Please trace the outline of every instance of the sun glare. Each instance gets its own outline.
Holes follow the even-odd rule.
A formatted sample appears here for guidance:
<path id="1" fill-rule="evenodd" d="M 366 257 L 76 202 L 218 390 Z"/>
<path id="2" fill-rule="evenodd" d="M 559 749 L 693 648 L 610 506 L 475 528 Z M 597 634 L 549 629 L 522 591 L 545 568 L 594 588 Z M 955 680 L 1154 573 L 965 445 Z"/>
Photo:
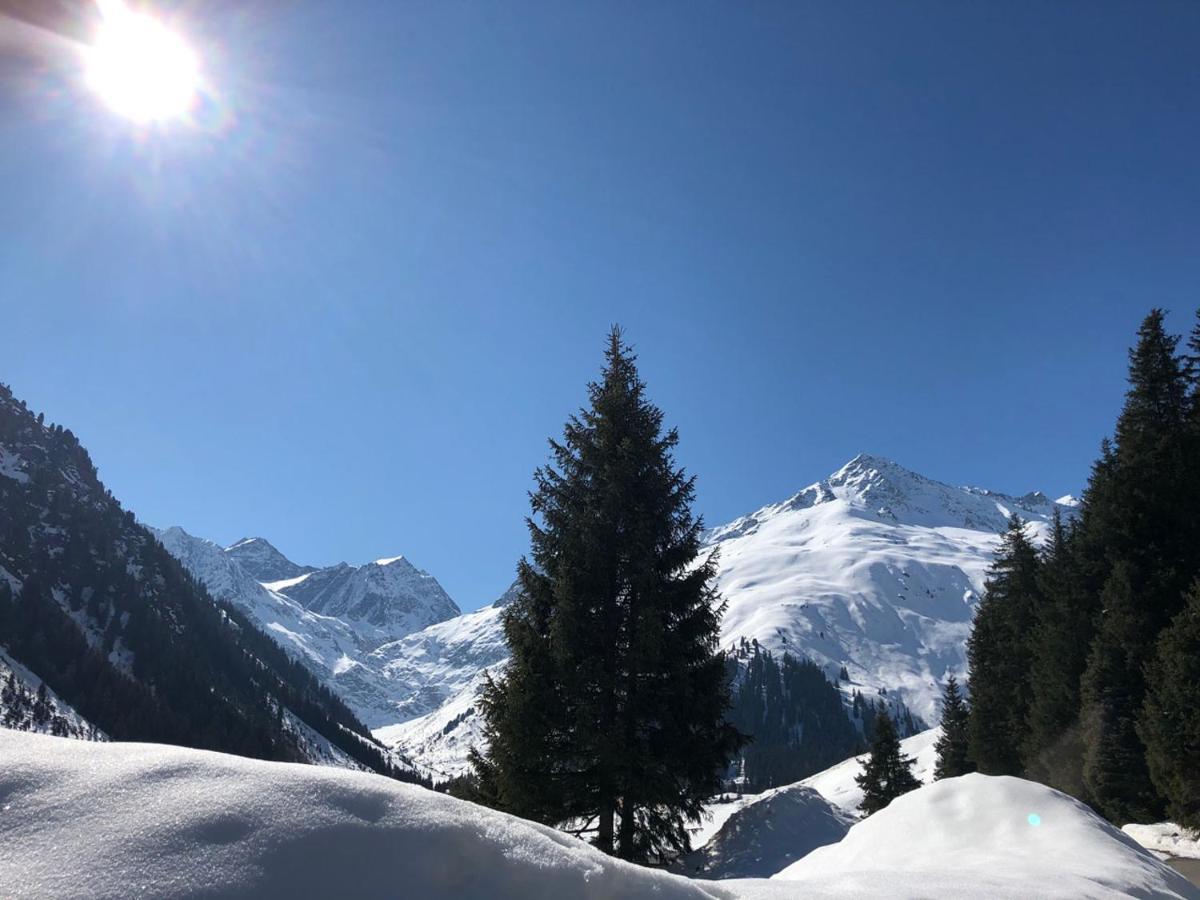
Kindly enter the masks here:
<path id="1" fill-rule="evenodd" d="M 199 60 L 182 38 L 152 16 L 131 10 L 121 1 L 101 3 L 102 24 L 88 53 L 87 81 L 108 106 L 117 113 L 137 123 L 148 123 L 180 118 L 186 115 L 196 102 L 200 78 Z"/>

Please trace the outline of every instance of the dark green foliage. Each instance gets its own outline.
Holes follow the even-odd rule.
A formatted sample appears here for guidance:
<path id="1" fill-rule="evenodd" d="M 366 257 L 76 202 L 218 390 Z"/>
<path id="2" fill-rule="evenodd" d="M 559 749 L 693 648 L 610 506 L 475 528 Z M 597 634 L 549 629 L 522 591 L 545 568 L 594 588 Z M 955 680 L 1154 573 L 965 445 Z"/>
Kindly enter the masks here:
<path id="1" fill-rule="evenodd" d="M 729 701 L 724 663 L 716 644 L 722 605 L 713 587 L 714 559 L 697 561 L 701 524 L 689 513 L 695 485 L 672 461 L 677 432 L 662 430 L 662 412 L 648 402 L 632 354 L 613 330 L 601 379 L 589 386 L 589 407 L 567 421 L 562 442 L 551 442 L 553 463 L 536 471 L 530 528 L 533 558 L 519 565 L 520 594 L 504 611 L 504 626 L 512 657 L 504 676 L 487 683 L 480 698 L 489 753 L 475 756 L 476 788 L 502 808 L 552 824 L 572 818 L 597 822 L 597 846 L 634 860 L 687 849 L 686 822 L 696 821 L 742 739 L 723 719 Z"/>
<path id="2" fill-rule="evenodd" d="M 1147 670 L 1148 688 L 1139 725 L 1139 733 L 1146 746 L 1146 759 L 1154 785 L 1167 802 L 1170 819 L 1185 827 L 1200 832 L 1200 580 L 1196 580 L 1189 593 L 1186 606 L 1158 639 L 1155 653 Z"/>
<path id="3" fill-rule="evenodd" d="M 1019 760 L 1011 757 L 1011 740 L 997 717 L 976 715 L 976 709 L 1000 708 L 994 697 L 1020 688 L 1020 671 L 1005 665 L 1010 650 L 1024 652 L 1021 641 L 981 608 L 972 642 L 973 653 L 984 664 L 972 673 L 972 754 L 979 752 L 984 771 L 1019 771 L 1083 798 L 1117 823 L 1159 819 L 1167 806 L 1185 817 L 1200 791 L 1200 774 L 1187 712 L 1200 706 L 1188 617 L 1182 613 L 1188 589 L 1200 570 L 1200 319 L 1184 354 L 1177 353 L 1178 338 L 1165 333 L 1163 312 L 1154 309 L 1143 322 L 1129 360 L 1129 386 L 1112 441 L 1104 441 L 1085 492 L 1080 516 L 1069 530 L 1058 524 L 1044 556 L 1038 581 L 1040 593 L 1030 664 L 1032 690 Z"/>
<path id="4" fill-rule="evenodd" d="M 1033 635 L 1031 669 L 1031 694 L 1027 731 L 1023 753 L 1027 776 L 1079 797 L 1085 796 L 1082 775 L 1083 746 L 1079 718 L 1081 704 L 1080 683 L 1086 666 L 1098 612 L 1098 600 L 1082 590 L 1072 544 L 1073 532 L 1064 524 L 1060 513 L 1056 509 L 1051 535 L 1042 557 L 1040 576 L 1041 602 Z"/>
<path id="5" fill-rule="evenodd" d="M 1143 746 L 1136 730 L 1136 717 L 1141 705 L 1144 688 L 1138 660 L 1144 659 L 1147 635 L 1136 605 L 1128 565 L 1119 562 L 1114 568 L 1102 593 L 1101 626 L 1093 645 L 1082 684 L 1084 757 L 1083 778 L 1088 798 L 1106 816 L 1114 822 L 1156 822 L 1161 816 L 1161 806 L 1151 785 Z"/>
<path id="6" fill-rule="evenodd" d="M 863 772 L 854 779 L 865 795 L 858 808 L 866 815 L 870 815 L 888 806 L 895 798 L 920 787 L 921 783 L 911 771 L 914 760 L 903 755 L 893 722 L 885 710 L 878 715 L 870 754 L 863 764 Z"/>
<path id="7" fill-rule="evenodd" d="M 749 791 L 755 792 L 800 780 L 861 751 L 859 732 L 848 716 L 840 692 L 827 679 L 821 668 L 809 660 L 797 660 L 785 653 L 779 661 L 761 647 L 743 642 L 729 654 L 728 664 L 734 685 L 733 700 L 727 719 L 740 731 L 753 739 L 742 751 Z"/>
<path id="8" fill-rule="evenodd" d="M 303 761 L 312 757 L 309 741 L 285 721 L 285 709 L 351 758 L 375 770 L 400 776 L 387 754 L 340 700 L 232 607 L 217 603 L 103 487 L 85 450 L 67 429 L 41 424 L 6 388 L 0 388 L 0 447 L 21 460 L 23 478 L 0 477 L 0 566 L 22 584 L 18 596 L 0 595 L 0 638 L 10 654 L 42 678 L 58 696 L 113 739 L 171 743 L 276 760 Z"/>
<path id="9" fill-rule="evenodd" d="M 989 574 L 984 597 L 976 614 L 974 629 L 968 644 L 971 693 L 971 702 L 968 726 L 970 759 L 985 774 L 1020 775 L 1023 771 L 1021 754 L 1028 728 L 1027 720 L 1032 690 L 1031 678 L 1032 634 L 1040 599 L 1038 556 L 1025 534 L 1023 521 L 1013 515 Z"/>
<path id="10" fill-rule="evenodd" d="M 937 755 L 934 776 L 935 780 L 963 775 L 975 770 L 968 757 L 968 727 L 969 709 L 959 689 L 956 678 L 952 675 L 948 679 L 943 695 L 941 726 L 942 732 L 935 745 Z"/>

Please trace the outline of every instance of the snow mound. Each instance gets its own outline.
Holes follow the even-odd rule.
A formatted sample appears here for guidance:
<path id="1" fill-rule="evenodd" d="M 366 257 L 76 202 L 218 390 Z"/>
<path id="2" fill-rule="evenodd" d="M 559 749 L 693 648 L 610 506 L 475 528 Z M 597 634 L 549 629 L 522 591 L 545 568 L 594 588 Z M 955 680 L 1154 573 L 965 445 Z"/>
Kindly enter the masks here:
<path id="1" fill-rule="evenodd" d="M 796 784 L 767 791 L 734 811 L 702 848 L 686 857 L 681 868 L 687 874 L 694 877 L 714 879 L 768 877 L 817 848 L 840 841 L 854 822 L 852 818 L 820 796 L 815 790 Z"/>
<path id="2" fill-rule="evenodd" d="M 896 799 L 889 807 L 854 826 L 840 843 L 817 849 L 775 876 L 775 880 L 792 882 L 807 896 L 902 897 L 1044 897 L 1048 898 L 1153 897 L 1200 898 L 1200 890 L 1078 801 L 1053 789 L 1017 778 L 972 774 L 936 782 Z"/>
<path id="3" fill-rule="evenodd" d="M 1200 859 L 1200 834 L 1191 833 L 1171 821 L 1152 824 L 1125 824 L 1122 830 L 1144 847 L 1159 855 L 1176 858 Z"/>
<path id="4" fill-rule="evenodd" d="M 856 815 L 864 794 L 854 778 L 862 773 L 862 765 L 869 753 L 847 759 L 798 783 L 812 788 L 828 801 L 851 815 Z M 933 775 L 936 762 L 936 742 L 940 735 L 940 728 L 932 728 L 900 741 L 903 755 L 914 759 L 913 774 L 923 783 L 927 784 L 933 781 Z"/>
<path id="5" fill-rule="evenodd" d="M 665 899 L 730 896 L 680 877 L 615 860 L 560 832 L 377 775 L 300 765 L 262 762 L 216 753 L 148 744 L 94 744 L 0 730 L 0 890 L 7 898 L 82 897 L 163 898 L 205 896 L 271 898 L 312 897 L 600 898 L 651 896 Z"/>

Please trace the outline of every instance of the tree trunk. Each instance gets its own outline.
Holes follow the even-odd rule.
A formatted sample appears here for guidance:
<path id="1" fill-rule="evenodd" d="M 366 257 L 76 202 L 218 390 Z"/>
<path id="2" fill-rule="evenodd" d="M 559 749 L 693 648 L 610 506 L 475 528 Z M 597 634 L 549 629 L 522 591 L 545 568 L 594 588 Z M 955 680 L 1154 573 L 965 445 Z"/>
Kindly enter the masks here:
<path id="1" fill-rule="evenodd" d="M 607 854 L 612 854 L 614 846 L 614 805 L 611 799 L 606 798 L 601 801 L 599 814 L 598 833 L 596 847 Z"/>
<path id="2" fill-rule="evenodd" d="M 618 855 L 621 859 L 632 860 L 634 855 L 635 807 L 626 800 L 622 800 L 621 807 L 621 816 L 618 847 Z"/>

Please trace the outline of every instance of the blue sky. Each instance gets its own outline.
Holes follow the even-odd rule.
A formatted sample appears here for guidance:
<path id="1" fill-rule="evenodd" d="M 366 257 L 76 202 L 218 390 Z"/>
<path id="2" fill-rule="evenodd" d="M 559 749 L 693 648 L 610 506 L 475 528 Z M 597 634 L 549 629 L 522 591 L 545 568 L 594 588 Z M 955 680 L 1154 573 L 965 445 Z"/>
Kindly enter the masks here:
<path id="1" fill-rule="evenodd" d="M 8 79 L 0 93 L 0 381 L 82 437 L 111 489 L 143 519 L 223 541 L 263 534 L 300 563 L 360 562 L 401 552 L 436 575 L 465 609 L 490 601 L 505 588 L 524 549 L 529 477 L 598 368 L 606 329 L 620 322 L 637 348 L 651 393 L 681 432 L 680 461 L 699 476 L 698 509 L 712 525 L 787 496 L 862 451 L 888 456 L 931 477 L 1010 491 L 1077 492 L 1122 400 L 1126 346 L 1149 306 L 1166 306 L 1181 331 L 1200 302 L 1200 4 L 655 3 L 292 3 L 197 4 L 186 25 L 221 95 L 206 124 L 141 138 L 60 75 Z"/>

